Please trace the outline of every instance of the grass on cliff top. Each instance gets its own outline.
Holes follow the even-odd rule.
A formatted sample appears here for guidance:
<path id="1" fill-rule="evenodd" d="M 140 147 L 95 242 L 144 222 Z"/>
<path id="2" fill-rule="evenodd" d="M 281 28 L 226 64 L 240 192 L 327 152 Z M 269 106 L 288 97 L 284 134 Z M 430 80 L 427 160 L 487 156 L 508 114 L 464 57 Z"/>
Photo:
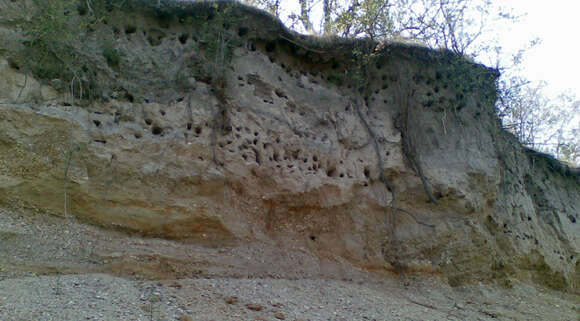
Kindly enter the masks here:
<path id="1" fill-rule="evenodd" d="M 559 160 L 553 156 L 549 154 L 544 153 L 528 148 L 524 148 L 525 152 L 535 164 L 540 164 L 552 172 L 557 173 L 564 176 L 574 178 L 580 185 L 580 168 L 574 168 Z"/>
<path id="2" fill-rule="evenodd" d="M 157 20 L 160 25 L 165 26 L 191 18 L 197 24 L 216 24 L 224 19 L 217 19 L 223 12 L 228 11 L 228 19 L 239 24 L 240 35 L 243 29 L 250 30 L 245 37 L 260 41 L 284 44 L 293 50 L 301 49 L 327 59 L 331 57 L 343 61 L 352 61 L 356 52 L 368 53 L 384 59 L 391 59 L 395 57 L 417 60 L 425 64 L 453 62 L 465 68 L 471 69 L 475 65 L 448 51 L 430 49 L 412 44 L 396 43 L 388 43 L 375 52 L 378 44 L 368 39 L 350 39 L 335 37 L 317 37 L 300 35 L 286 28 L 279 19 L 262 10 L 231 1 L 217 1 L 189 2 L 169 0 L 127 0 L 118 2 L 106 0 L 58 0 L 50 1 L 34 0 L 35 5 L 32 16 L 23 27 L 28 39 L 25 43 L 26 50 L 21 63 L 25 65 L 40 78 L 48 80 L 59 79 L 69 83 L 74 77 L 87 81 L 103 70 L 92 70 L 96 62 L 79 47 L 87 36 L 96 29 L 104 27 L 113 10 L 130 13 L 139 12 Z M 119 53 L 109 46 L 104 46 L 103 53 L 108 63 L 115 68 L 119 66 Z"/>

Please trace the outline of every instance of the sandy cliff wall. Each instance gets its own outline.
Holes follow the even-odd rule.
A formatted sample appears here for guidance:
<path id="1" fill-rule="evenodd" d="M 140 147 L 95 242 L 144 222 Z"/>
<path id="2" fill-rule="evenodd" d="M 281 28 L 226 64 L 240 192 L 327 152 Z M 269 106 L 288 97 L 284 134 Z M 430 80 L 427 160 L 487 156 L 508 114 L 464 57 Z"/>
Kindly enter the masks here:
<path id="1" fill-rule="evenodd" d="M 4 206 L 36 208 L 47 213 L 73 215 L 94 224 L 154 236 L 221 246 L 257 240 L 302 248 L 321 257 L 347 261 L 364 268 L 443 273 L 453 285 L 469 281 L 498 279 L 509 284 L 511 278 L 530 280 L 558 289 L 579 290 L 580 175 L 547 156 L 524 150 L 508 133 L 501 131 L 494 109 L 496 73 L 448 53 L 400 44 L 376 44 L 366 41 L 323 40 L 294 35 L 265 13 L 238 6 L 167 3 L 153 8 L 134 1 L 135 7 L 108 7 L 68 48 L 76 52 L 71 61 L 25 59 L 34 55 L 25 18 L 15 15 L 26 3 L 0 2 L 2 44 L 0 66 L 0 201 Z M 70 16 L 80 22 L 87 15 L 81 6 Z M 69 64 L 81 64 L 72 78 L 67 72 Z"/>

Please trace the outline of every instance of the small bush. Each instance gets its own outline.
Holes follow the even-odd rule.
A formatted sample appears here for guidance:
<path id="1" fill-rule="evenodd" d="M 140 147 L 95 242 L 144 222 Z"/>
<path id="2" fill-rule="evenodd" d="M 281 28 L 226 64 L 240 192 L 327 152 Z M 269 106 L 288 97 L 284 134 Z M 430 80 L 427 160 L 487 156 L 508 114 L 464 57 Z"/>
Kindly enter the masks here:
<path id="1" fill-rule="evenodd" d="M 50 80 L 53 79 L 72 80 L 76 71 L 72 63 L 75 59 L 75 51 L 72 46 L 75 41 L 75 36 L 71 29 L 71 24 L 70 22 L 74 1 L 66 0 L 59 0 L 55 1 L 35 1 L 37 5 L 37 10 L 28 24 L 23 27 L 29 39 L 24 43 L 25 47 L 24 58 L 32 64 L 31 69 L 41 78 Z"/>
<path id="2" fill-rule="evenodd" d="M 108 40 L 106 40 L 103 44 L 102 54 L 106 61 L 108 65 L 112 68 L 117 70 L 119 67 L 121 61 L 122 55 L 120 51 L 114 47 L 112 41 Z"/>
<path id="3" fill-rule="evenodd" d="M 34 0 L 35 5 L 34 10 L 28 22 L 22 24 L 22 28 L 28 39 L 24 43 L 24 49 L 16 56 L 20 64 L 27 70 L 31 72 L 40 79 L 50 81 L 56 79 L 60 80 L 61 87 L 56 90 L 69 90 L 72 83 L 79 86 L 75 91 L 75 95 L 83 93 L 79 98 L 87 98 L 90 93 L 96 90 L 86 90 L 95 86 L 94 78 L 96 62 L 80 52 L 77 47 L 87 35 L 105 16 L 97 15 L 96 6 L 90 10 L 79 5 L 78 0 L 56 0 L 50 1 Z M 118 66 L 121 58 L 110 43 L 108 47 L 104 45 L 103 54 L 109 64 Z"/>

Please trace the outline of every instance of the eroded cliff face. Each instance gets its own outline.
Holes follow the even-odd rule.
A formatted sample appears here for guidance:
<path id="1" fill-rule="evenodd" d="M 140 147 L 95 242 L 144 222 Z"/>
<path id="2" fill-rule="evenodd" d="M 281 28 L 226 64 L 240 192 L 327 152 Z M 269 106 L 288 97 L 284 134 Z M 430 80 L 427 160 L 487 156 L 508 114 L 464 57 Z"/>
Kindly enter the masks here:
<path id="1" fill-rule="evenodd" d="M 33 208 L 48 213 L 75 216 L 90 223 L 131 232 L 221 247 L 256 241 L 273 242 L 282 247 L 299 247 L 320 257 L 347 261 L 362 268 L 444 274 L 453 285 L 478 280 L 531 280 L 550 287 L 577 292 L 579 288 L 580 180 L 578 173 L 541 154 L 525 151 L 510 135 L 501 130 L 494 111 L 495 72 L 450 54 L 402 44 L 374 44 L 369 42 L 315 39 L 293 34 L 267 15 L 242 6 L 172 3 L 156 7 L 110 8 L 106 21 L 93 26 L 74 47 L 93 74 L 79 80 L 43 79 L 35 66 L 18 57 L 27 38 L 21 21 L 8 14 L 23 4 L 2 1 L 0 32 L 5 35 L 0 65 L 0 201 L 4 206 Z M 112 64 L 103 46 L 112 46 L 120 60 Z"/>

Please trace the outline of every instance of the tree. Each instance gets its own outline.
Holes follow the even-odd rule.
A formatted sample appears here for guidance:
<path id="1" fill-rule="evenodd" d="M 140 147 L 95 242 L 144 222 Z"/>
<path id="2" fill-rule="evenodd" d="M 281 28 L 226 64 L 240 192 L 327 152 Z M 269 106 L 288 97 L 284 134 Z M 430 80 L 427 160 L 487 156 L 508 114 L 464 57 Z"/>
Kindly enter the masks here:
<path id="1" fill-rule="evenodd" d="M 311 0 L 297 0 L 297 3 L 292 1 L 284 1 L 286 8 L 290 10 L 289 17 L 292 26 L 300 31 L 322 34 L 334 34 L 344 37 L 367 37 L 377 40 L 382 40 L 407 38 L 422 42 L 434 47 L 442 47 L 463 54 L 471 54 L 476 51 L 472 49 L 479 38 L 494 19 L 514 19 L 508 12 L 493 18 L 490 14 L 493 8 L 490 0 L 325 0 L 315 3 Z M 246 3 L 263 8 L 272 12 L 272 8 L 280 8 L 280 0 L 245 0 Z M 320 23 L 316 23 L 312 18 L 315 10 L 321 18 Z"/>
<path id="2" fill-rule="evenodd" d="M 557 157 L 573 162 L 579 163 L 580 128 L 574 126 L 573 115 L 580 112 L 580 102 L 575 102 L 573 95 L 565 93 L 554 99 L 548 99 L 544 91 L 546 83 L 534 84 L 523 77 L 520 66 L 525 52 L 540 42 L 537 38 L 530 41 L 529 45 L 512 55 L 506 54 L 499 43 L 490 33 L 491 26 L 500 23 L 516 23 L 519 16 L 502 9 L 490 0 L 326 0 L 314 2 L 309 0 L 284 1 L 291 28 L 302 31 L 327 35 L 338 35 L 344 37 L 368 37 L 377 41 L 393 40 L 414 41 L 435 48 L 442 48 L 480 60 L 484 59 L 502 73 L 498 83 L 498 100 L 496 104 L 497 111 L 505 128 L 515 134 L 524 145 L 553 154 Z M 247 0 L 246 2 L 268 9 L 280 17 L 280 0 Z M 320 23 L 315 22 L 312 17 L 320 17 Z M 575 123 L 580 123 L 580 119 L 576 118 Z M 315 8 L 319 4 L 323 8 Z"/>
<path id="3" fill-rule="evenodd" d="M 547 114 L 546 120 L 543 127 L 539 128 L 538 133 L 543 140 L 544 148 L 539 149 L 554 155 L 559 159 L 566 161 L 576 166 L 580 165 L 580 115 L 580 103 L 571 92 L 563 92 L 551 101 L 550 105 L 545 113 Z"/>
<path id="4" fill-rule="evenodd" d="M 263 9 L 276 16 L 276 17 L 280 17 L 280 0 L 244 0 L 243 2 L 248 5 L 256 7 Z"/>
<path id="5" fill-rule="evenodd" d="M 580 165 L 580 115 L 580 103 L 571 92 L 565 92 L 552 99 L 544 92 L 546 84 L 545 82 L 535 85 L 519 76 L 515 75 L 509 78 L 500 80 L 498 90 L 500 94 L 497 104 L 498 112 L 504 128 L 510 131 L 518 138 L 520 142 L 528 147 L 551 154 L 560 159 L 568 162 L 576 166 Z"/>

